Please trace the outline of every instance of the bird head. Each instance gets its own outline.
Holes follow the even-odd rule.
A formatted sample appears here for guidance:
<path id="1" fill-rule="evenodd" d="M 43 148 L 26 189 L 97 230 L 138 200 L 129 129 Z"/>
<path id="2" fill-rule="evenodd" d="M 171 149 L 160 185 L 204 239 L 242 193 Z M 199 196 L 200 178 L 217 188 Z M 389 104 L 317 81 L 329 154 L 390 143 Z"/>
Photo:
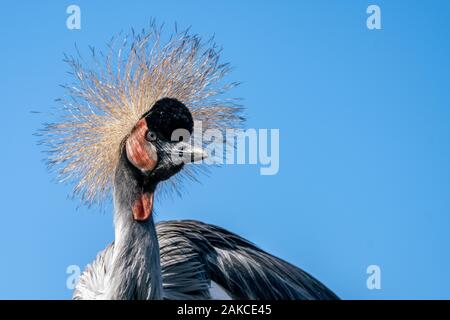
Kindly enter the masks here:
<path id="1" fill-rule="evenodd" d="M 118 168 L 125 163 L 137 178 L 135 182 L 142 190 L 142 200 L 135 206 L 147 207 L 152 205 L 153 195 L 150 185 L 155 189 L 156 185 L 167 180 L 168 191 L 174 190 L 177 194 L 183 176 L 195 181 L 199 166 L 188 166 L 187 163 L 203 159 L 206 155 L 202 148 L 203 144 L 192 144 L 194 123 L 201 123 L 201 133 L 211 129 L 223 131 L 227 128 L 240 127 L 244 120 L 241 114 L 241 106 L 237 104 L 235 99 L 222 97 L 226 92 L 238 84 L 221 81 L 230 72 L 230 65 L 220 62 L 220 51 L 212 41 L 203 42 L 197 35 L 192 35 L 185 31 L 175 31 L 166 43 L 162 42 L 161 29 L 153 25 L 149 30 L 131 34 L 120 40 L 108 45 L 108 52 L 97 55 L 93 51 L 91 60 L 69 56 L 66 60 L 74 77 L 72 82 L 64 86 L 66 95 L 61 99 L 62 109 L 54 114 L 57 118 L 46 124 L 42 131 L 43 143 L 46 147 L 49 167 L 56 169 L 59 181 L 74 184 L 73 193 L 88 205 L 101 203 L 115 192 Z"/>
<path id="2" fill-rule="evenodd" d="M 207 155 L 203 148 L 193 146 L 191 138 L 194 124 L 192 114 L 184 104 L 176 99 L 170 98 L 164 98 L 157 101 L 152 107 L 137 123 L 130 134 L 125 140 L 124 147 L 126 158 L 133 167 L 137 169 L 143 181 L 142 187 L 132 208 L 134 220 L 145 221 L 150 217 L 153 207 L 154 190 L 157 183 L 168 179 L 179 172 L 186 163 L 194 162 L 205 159 Z"/>
<path id="3" fill-rule="evenodd" d="M 151 109 L 137 122 L 130 135 L 126 138 L 125 145 L 125 150 L 127 158 L 132 165 L 143 173 L 147 179 L 157 182 L 166 180 L 180 171 L 186 163 L 194 162 L 205 159 L 207 156 L 206 152 L 200 147 L 194 147 L 191 138 L 194 123 L 192 115 L 188 108 L 181 102 L 175 99 L 169 98 L 164 98 L 157 101 Z"/>

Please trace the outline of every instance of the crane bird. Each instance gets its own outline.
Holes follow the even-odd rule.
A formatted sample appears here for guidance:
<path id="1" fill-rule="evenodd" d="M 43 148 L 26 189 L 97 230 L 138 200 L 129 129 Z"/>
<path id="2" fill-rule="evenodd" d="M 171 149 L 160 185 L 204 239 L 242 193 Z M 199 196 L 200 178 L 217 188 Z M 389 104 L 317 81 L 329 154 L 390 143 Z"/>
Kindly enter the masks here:
<path id="1" fill-rule="evenodd" d="M 131 33 L 131 46 L 126 39 L 117 49 L 114 43 L 109 46 L 111 52 L 101 55 L 102 61 L 93 50 L 94 67 L 86 67 L 79 58 L 67 57 L 67 61 L 74 71 L 75 83 L 65 86 L 68 95 L 63 100 L 62 119 L 46 125 L 43 130 L 44 142 L 48 148 L 50 166 L 56 168 L 61 179 L 76 181 L 74 192 L 87 204 L 104 201 L 111 193 L 113 197 L 115 239 L 86 268 L 80 277 L 73 294 L 75 299 L 339 299 L 334 293 L 306 272 L 264 251 L 245 239 L 219 227 L 192 220 L 155 223 L 153 218 L 155 194 L 165 185 L 179 186 L 179 176 L 186 175 L 195 179 L 197 166 L 188 164 L 208 157 L 201 146 L 196 146 L 190 141 L 173 139 L 172 133 L 180 128 L 192 134 L 196 122 L 201 120 L 203 129 L 224 129 L 231 126 L 239 126 L 243 121 L 240 105 L 231 99 L 219 97 L 235 83 L 221 85 L 220 81 L 229 71 L 228 64 L 219 64 L 219 51 L 212 42 L 202 42 L 198 36 L 176 31 L 165 45 L 161 45 L 161 30 L 153 26 L 149 32 Z M 181 155 L 183 161 L 179 161 L 173 154 Z"/>

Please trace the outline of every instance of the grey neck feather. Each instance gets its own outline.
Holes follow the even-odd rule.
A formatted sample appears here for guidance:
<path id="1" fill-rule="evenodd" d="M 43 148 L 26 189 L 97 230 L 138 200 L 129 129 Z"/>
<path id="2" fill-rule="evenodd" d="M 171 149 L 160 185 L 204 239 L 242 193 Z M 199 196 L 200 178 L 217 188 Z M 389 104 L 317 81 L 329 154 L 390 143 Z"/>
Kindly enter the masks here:
<path id="1" fill-rule="evenodd" d="M 139 299 L 146 300 L 163 299 L 159 246 L 154 223 L 152 216 L 146 222 L 138 222 L 133 219 L 132 210 L 132 205 L 141 187 L 135 171 L 123 156 L 116 172 L 114 184 L 114 200 L 115 214 L 114 218 L 115 232 L 113 263 L 109 277 L 109 284 L 106 294 L 108 299 Z"/>

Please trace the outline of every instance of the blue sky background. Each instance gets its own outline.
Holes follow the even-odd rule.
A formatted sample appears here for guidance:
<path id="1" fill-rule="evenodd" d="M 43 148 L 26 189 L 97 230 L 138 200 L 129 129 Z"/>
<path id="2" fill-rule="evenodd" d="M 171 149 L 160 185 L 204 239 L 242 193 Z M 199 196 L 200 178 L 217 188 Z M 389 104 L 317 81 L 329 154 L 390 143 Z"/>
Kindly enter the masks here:
<path id="1" fill-rule="evenodd" d="M 234 93 L 244 98 L 250 128 L 280 128 L 280 172 L 274 176 L 260 176 L 258 166 L 232 165 L 213 170 L 210 178 L 204 177 L 201 184 L 190 184 L 188 194 L 158 204 L 158 220 L 192 218 L 223 226 L 253 241 L 261 247 L 307 270 L 345 299 L 450 298 L 450 62 L 450 3 L 446 1 L 290 1 L 204 1 L 19 1 L 2 4 L 0 12 L 1 46 L 0 54 L 1 130 L 2 143 L 0 197 L 2 205 L 0 215 L 0 298 L 71 298 L 71 291 L 66 288 L 66 266 L 74 264 L 84 266 L 113 239 L 112 214 L 77 207 L 78 203 L 67 198 L 69 187 L 55 184 L 42 161 L 43 155 L 32 134 L 48 119 L 30 110 L 48 112 L 57 105 L 53 100 L 63 95 L 63 89 L 59 85 L 67 80 L 67 66 L 62 62 L 63 52 L 74 53 L 74 42 L 84 51 L 90 44 L 100 48 L 117 32 L 147 26 L 151 17 L 170 26 L 175 22 L 205 37 L 215 34 L 217 42 L 224 47 L 223 60 L 231 62 L 235 70 L 229 79 L 244 82 Z M 380 5 L 382 12 L 382 31 L 369 31 L 366 27 L 366 7 L 373 3 Z M 82 9 L 82 29 L 71 31 L 66 28 L 66 7 L 74 2 Z M 380 265 L 382 273 L 382 289 L 371 291 L 366 288 L 366 267 L 372 264 Z"/>

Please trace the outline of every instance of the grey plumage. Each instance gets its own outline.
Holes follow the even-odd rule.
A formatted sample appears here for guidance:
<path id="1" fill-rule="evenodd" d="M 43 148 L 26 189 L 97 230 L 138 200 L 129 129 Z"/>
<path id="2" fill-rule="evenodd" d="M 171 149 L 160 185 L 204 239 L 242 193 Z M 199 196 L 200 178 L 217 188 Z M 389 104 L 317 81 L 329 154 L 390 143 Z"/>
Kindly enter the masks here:
<path id="1" fill-rule="evenodd" d="M 211 299 L 209 290 L 212 280 L 218 284 L 234 299 L 339 299 L 336 295 L 317 280 L 302 270 L 261 250 L 251 243 L 244 239 L 219 227 L 191 220 L 162 222 L 156 225 L 156 230 L 160 251 L 160 261 L 163 291 L 162 298 L 167 299 Z M 94 262 L 88 266 L 79 281 L 74 294 L 74 299 L 103 299 L 108 284 L 104 281 L 108 281 L 114 252 L 114 243 L 99 254 Z M 159 274 L 156 270 L 151 275 Z"/>

